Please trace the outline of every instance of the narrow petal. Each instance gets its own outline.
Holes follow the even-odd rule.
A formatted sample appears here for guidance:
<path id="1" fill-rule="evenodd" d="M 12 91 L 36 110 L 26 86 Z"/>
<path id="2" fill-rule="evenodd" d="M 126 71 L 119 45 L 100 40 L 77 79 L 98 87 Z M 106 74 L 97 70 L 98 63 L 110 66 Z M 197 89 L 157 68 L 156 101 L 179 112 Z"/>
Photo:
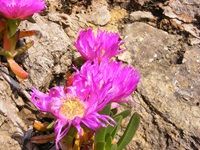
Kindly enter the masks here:
<path id="1" fill-rule="evenodd" d="M 63 138 L 69 130 L 71 126 L 71 123 L 70 122 L 60 121 L 62 120 L 57 120 L 54 125 L 54 129 L 56 137 L 56 150 L 59 150 L 59 145 L 58 147 L 59 140 Z M 63 127 L 66 126 L 67 124 L 67 126 L 63 131 Z"/>

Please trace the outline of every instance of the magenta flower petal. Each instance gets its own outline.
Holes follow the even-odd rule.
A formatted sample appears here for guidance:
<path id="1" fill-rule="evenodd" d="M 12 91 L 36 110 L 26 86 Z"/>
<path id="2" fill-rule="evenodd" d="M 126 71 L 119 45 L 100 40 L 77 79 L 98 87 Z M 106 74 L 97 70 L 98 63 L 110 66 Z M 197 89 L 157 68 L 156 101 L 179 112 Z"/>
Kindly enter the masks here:
<path id="1" fill-rule="evenodd" d="M 72 86 L 67 88 L 67 93 L 64 92 L 64 87 L 59 86 L 51 88 L 49 94 L 45 94 L 35 89 L 32 90 L 31 95 L 31 100 L 34 105 L 39 109 L 54 114 L 57 119 L 54 127 L 56 138 L 56 149 L 59 149 L 58 142 L 59 144 L 59 140 L 65 136 L 72 125 L 77 129 L 79 135 L 81 136 L 82 132 L 82 130 L 81 123 L 85 124 L 87 127 L 95 131 L 97 131 L 100 127 L 104 127 L 108 125 L 114 126 L 116 124 L 114 120 L 109 116 L 104 115 L 97 113 L 97 109 L 98 111 L 104 108 L 107 104 L 108 103 L 101 104 L 103 100 L 98 94 L 99 93 L 93 93 L 91 88 L 85 84 L 79 84 L 81 85 L 77 88 L 76 86 Z"/>
<path id="2" fill-rule="evenodd" d="M 9 19 L 13 19 L 24 20 L 31 16 L 35 13 L 37 13 L 43 10 L 46 4 L 45 3 L 43 0 L 0 0 L 0 13 L 5 17 Z"/>
<path id="3" fill-rule="evenodd" d="M 50 89 L 49 94 L 45 94 L 35 89 L 31 93 L 31 100 L 39 110 L 50 112 L 56 116 L 57 120 L 55 124 L 56 145 L 56 149 L 59 149 L 59 140 L 65 136 L 72 125 L 77 129 L 79 135 L 81 136 L 82 132 L 81 124 L 83 124 L 92 130 L 97 131 L 101 127 L 105 127 L 108 125 L 113 126 L 117 123 L 109 116 L 102 114 L 97 113 L 102 110 L 108 104 L 112 102 L 119 103 L 128 101 L 130 94 L 135 90 L 138 83 L 140 79 L 139 74 L 135 69 L 128 66 L 123 67 L 121 62 L 110 61 L 106 58 L 101 61 L 100 65 L 98 60 L 91 61 L 89 60 L 82 66 L 80 71 L 77 70 L 77 72 L 74 76 L 74 80 L 73 85 L 68 87 L 64 91 L 64 87 L 60 86 L 54 87 Z"/>
<path id="4" fill-rule="evenodd" d="M 129 66 L 125 66 L 125 67 L 122 66 L 122 62 L 108 61 L 107 59 L 103 59 L 100 64 L 97 60 L 92 62 L 93 61 L 88 61 L 82 66 L 81 70 L 76 73 L 74 77 L 74 81 L 73 86 L 77 87 L 77 89 L 80 85 L 85 84 L 85 86 L 89 86 L 93 92 L 94 93 L 98 93 L 98 97 L 99 96 L 103 99 L 104 99 L 100 105 L 99 104 L 99 108 L 102 108 L 105 104 L 103 103 L 114 102 L 119 103 L 128 101 L 129 99 L 130 94 L 135 90 L 140 80 L 139 72 L 137 71 L 133 68 Z"/>
<path id="5" fill-rule="evenodd" d="M 63 120 L 57 120 L 54 125 L 54 129 L 56 137 L 56 150 L 59 150 L 59 148 L 58 144 L 60 139 L 61 139 L 66 135 L 69 130 L 71 126 L 71 122 L 61 121 Z M 64 127 L 66 126 L 67 124 L 67 126 L 65 129 Z M 63 129 L 64 128 L 64 131 Z"/>
<path id="6" fill-rule="evenodd" d="M 125 43 L 123 42 L 125 41 L 120 40 L 120 35 L 117 33 L 110 33 L 106 31 L 102 31 L 99 29 L 96 36 L 95 35 L 92 31 L 92 29 L 87 29 L 89 30 L 81 30 L 79 33 L 78 39 L 77 40 L 74 44 L 80 53 L 85 59 L 93 61 L 94 59 L 98 59 L 100 61 L 104 58 L 110 59 L 112 57 L 122 52 L 123 52 L 123 50 L 119 50 L 119 46 Z"/>

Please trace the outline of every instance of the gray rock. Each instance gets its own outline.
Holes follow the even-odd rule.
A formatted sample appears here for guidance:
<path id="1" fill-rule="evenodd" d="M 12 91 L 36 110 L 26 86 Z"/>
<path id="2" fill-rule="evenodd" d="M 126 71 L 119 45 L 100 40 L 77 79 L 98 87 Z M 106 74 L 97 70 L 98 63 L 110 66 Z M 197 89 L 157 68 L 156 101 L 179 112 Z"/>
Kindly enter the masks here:
<path id="1" fill-rule="evenodd" d="M 161 30 L 159 30 L 151 26 L 144 23 L 134 22 L 136 23 L 126 25 L 123 31 L 123 34 L 125 38 L 125 45 L 127 46 L 127 50 L 131 52 L 133 56 L 132 63 L 138 65 L 140 69 L 143 68 L 148 67 L 151 63 L 156 62 L 156 61 L 161 62 L 161 61 L 167 65 L 168 65 L 168 62 L 164 60 L 166 59 L 164 58 L 169 57 L 173 60 L 173 55 L 176 51 L 173 47 L 174 44 L 177 44 L 177 40 L 181 37 L 176 37 L 168 34 L 168 33 Z"/>
<path id="2" fill-rule="evenodd" d="M 105 25 L 109 22 L 111 17 L 110 16 L 110 12 L 108 10 L 107 6 L 103 6 L 99 7 L 100 6 L 95 6 L 91 8 L 92 10 L 92 11 L 88 13 L 88 19 L 87 17 L 88 22 L 90 22 L 96 25 L 104 26 Z"/>
<path id="3" fill-rule="evenodd" d="M 0 78 L 0 127 L 1 125 L 0 132 L 1 136 L 0 137 L 0 147 L 1 149 L 20 150 L 21 148 L 20 144 L 22 143 L 23 131 L 25 131 L 27 129 L 25 124 L 21 117 L 20 117 L 18 113 L 19 111 L 16 105 L 18 105 L 18 103 L 16 103 L 17 99 L 18 98 L 14 99 L 14 95 L 12 94 L 12 90 L 13 92 L 17 89 L 11 89 L 10 85 L 5 81 L 1 73 Z"/>
<path id="4" fill-rule="evenodd" d="M 200 55 L 200 51 L 199 47 L 191 47 L 187 46 L 183 47 L 182 45 L 177 43 L 178 37 L 174 36 L 143 23 L 133 23 L 125 27 L 123 32 L 126 37 L 125 43 L 128 51 L 130 51 L 133 55 L 133 59 L 132 63 L 140 70 L 141 76 L 141 81 L 138 87 L 137 93 L 134 96 L 134 100 L 138 103 L 135 109 L 141 116 L 141 124 L 137 133 L 133 141 L 129 146 L 138 149 L 199 149 L 200 147 L 199 143 L 200 127 L 200 113 L 199 102 L 200 96 L 199 89 L 200 71 L 199 73 L 200 65 L 199 61 Z M 180 50 L 185 48 L 186 52 L 181 55 L 185 60 L 185 62 L 180 60 Z"/>
<path id="5" fill-rule="evenodd" d="M 181 0 L 172 0 L 168 2 L 170 3 L 165 3 L 164 5 L 160 5 L 163 10 L 164 10 L 163 14 L 171 18 L 176 18 L 184 22 L 191 22 L 195 20 L 195 17 L 199 16 L 200 14 L 199 6 L 200 4 L 199 0 L 189 0 L 185 1 Z"/>
<path id="6" fill-rule="evenodd" d="M 0 131 L 1 136 L 0 137 L 0 148 L 3 150 L 21 150 L 21 148 L 18 142 L 13 139 L 8 135 L 4 132 L 2 132 Z"/>
<path id="7" fill-rule="evenodd" d="M 24 61 L 24 65 L 26 69 L 29 74 L 29 80 L 26 81 L 26 86 L 34 86 L 37 88 L 48 88 L 50 84 L 55 77 L 54 75 L 56 75 L 65 74 L 68 70 L 69 66 L 71 66 L 71 62 L 72 54 L 68 49 L 69 44 L 71 44 L 70 40 L 62 28 L 62 27 L 57 24 L 53 22 L 49 21 L 43 17 L 39 16 L 40 15 L 35 15 L 36 24 L 25 22 L 22 24 L 21 29 L 25 28 L 27 30 L 36 30 L 40 33 L 40 37 L 36 36 L 29 38 L 34 41 L 34 46 L 29 49 L 28 49 L 27 53 L 28 54 L 23 56 Z"/>
<path id="8" fill-rule="evenodd" d="M 155 20 L 155 18 L 152 14 L 151 12 L 139 11 L 134 11 L 136 12 L 132 12 L 130 15 L 130 20 L 133 21 L 142 21 L 146 20 L 150 21 Z"/>

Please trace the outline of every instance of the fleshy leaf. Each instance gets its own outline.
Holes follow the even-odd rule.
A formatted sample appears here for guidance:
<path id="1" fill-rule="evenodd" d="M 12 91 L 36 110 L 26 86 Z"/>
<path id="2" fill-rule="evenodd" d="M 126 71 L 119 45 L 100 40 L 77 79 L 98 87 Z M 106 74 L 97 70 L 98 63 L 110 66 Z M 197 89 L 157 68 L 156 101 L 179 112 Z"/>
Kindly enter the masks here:
<path id="1" fill-rule="evenodd" d="M 21 38 L 25 37 L 29 37 L 35 35 L 36 31 L 34 30 L 30 30 L 28 31 L 20 31 L 19 37 Z"/>
<path id="2" fill-rule="evenodd" d="M 117 114 L 118 110 L 118 108 L 113 108 L 115 109 L 111 109 L 110 116 L 112 117 Z"/>
<path id="3" fill-rule="evenodd" d="M 20 21 L 19 20 L 9 19 L 7 21 L 9 28 L 9 37 L 11 37 L 16 33 L 17 29 L 18 25 L 19 27 Z"/>
<path id="4" fill-rule="evenodd" d="M 117 143 L 118 147 L 116 150 L 123 150 L 132 139 L 138 128 L 140 121 L 140 117 L 138 113 L 134 113 L 131 118 L 124 133 Z"/>
<path id="5" fill-rule="evenodd" d="M 81 57 L 76 58 L 73 62 L 73 64 L 77 67 L 79 67 L 83 65 L 86 61 L 83 57 L 79 56 Z"/>
<path id="6" fill-rule="evenodd" d="M 75 137 L 77 135 L 77 131 L 75 127 L 73 126 L 71 126 L 67 134 L 68 136 Z"/>
<path id="7" fill-rule="evenodd" d="M 54 123 L 56 122 L 52 121 L 47 127 L 48 130 L 52 130 L 54 126 Z"/>
<path id="8" fill-rule="evenodd" d="M 32 17 L 31 15 L 29 18 L 27 18 L 28 21 L 32 23 L 36 23 L 36 22 Z"/>
<path id="9" fill-rule="evenodd" d="M 130 116 L 131 110 L 129 109 L 128 109 L 124 110 L 124 111 L 120 113 L 113 117 L 122 116 L 123 118 L 123 119 L 127 117 L 129 114 Z"/>
<path id="10" fill-rule="evenodd" d="M 105 148 L 105 144 L 107 143 L 104 142 L 98 142 L 97 144 L 96 142 L 95 150 L 107 150 Z"/>
<path id="11" fill-rule="evenodd" d="M 106 141 L 105 140 L 106 130 L 107 129 L 103 127 L 101 128 L 100 129 L 96 135 L 95 138 L 95 143 L 102 142 Z M 110 114 L 111 106 L 110 104 L 106 106 L 100 113 L 101 114 L 109 115 Z"/>
<path id="12" fill-rule="evenodd" d="M 105 150 L 110 150 L 112 146 L 112 137 L 110 136 L 106 141 Z"/>
<path id="13" fill-rule="evenodd" d="M 12 54 L 7 50 L 5 50 L 0 47 L 0 55 L 7 57 L 12 57 Z"/>
<path id="14" fill-rule="evenodd" d="M 35 121 L 33 125 L 34 128 L 38 131 L 46 131 L 50 130 L 47 128 L 49 125 L 49 123 L 45 122 L 47 123 L 43 123 L 36 121 Z"/>
<path id="15" fill-rule="evenodd" d="M 27 79 L 28 77 L 28 73 L 21 68 L 15 61 L 14 59 L 7 59 L 9 65 L 11 69 L 14 73 L 15 75 L 22 79 Z"/>
<path id="16" fill-rule="evenodd" d="M 13 55 L 13 57 L 14 57 L 22 53 L 28 49 L 33 46 L 34 42 L 35 41 L 31 41 L 29 42 L 17 49 L 15 51 Z"/>
<path id="17" fill-rule="evenodd" d="M 117 144 L 113 144 L 110 150 L 116 150 L 117 148 Z"/>
<path id="18" fill-rule="evenodd" d="M 104 108 L 101 112 L 100 110 L 100 114 L 102 114 L 109 115 L 111 110 L 111 104 L 109 104 L 105 107 Z"/>
<path id="19" fill-rule="evenodd" d="M 113 140 L 115 137 L 115 136 L 119 129 L 122 121 L 122 116 L 118 116 L 114 118 L 113 119 L 117 122 L 117 126 L 113 127 L 109 126 L 106 128 L 106 135 L 107 133 L 106 137 L 111 136 Z M 107 141 L 107 138 L 106 139 Z"/>
<path id="20" fill-rule="evenodd" d="M 72 149 L 74 142 L 75 136 L 77 135 L 77 131 L 75 127 L 73 126 L 71 126 L 66 136 L 65 136 L 61 139 L 59 143 L 60 143 L 61 147 L 61 149 L 64 149 L 62 150 L 67 149 Z"/>
<path id="21" fill-rule="evenodd" d="M 74 137 L 73 137 L 69 135 L 68 135 L 64 137 L 59 141 L 59 142 L 62 150 L 66 150 L 64 149 L 68 150 L 66 149 L 72 150 Z"/>

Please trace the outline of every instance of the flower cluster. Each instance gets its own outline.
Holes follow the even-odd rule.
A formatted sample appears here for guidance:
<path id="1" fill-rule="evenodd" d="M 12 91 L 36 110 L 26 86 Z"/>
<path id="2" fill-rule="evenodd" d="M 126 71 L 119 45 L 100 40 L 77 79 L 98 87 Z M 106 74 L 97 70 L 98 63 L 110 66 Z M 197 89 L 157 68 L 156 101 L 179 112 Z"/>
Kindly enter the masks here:
<path id="1" fill-rule="evenodd" d="M 34 13 L 37 13 L 43 10 L 46 4 L 43 0 L 0 0 L 0 40 L 3 40 L 3 48 L 0 48 L 0 55 L 1 55 L 5 56 L 10 67 L 13 72 L 20 78 L 25 79 L 28 77 L 28 73 L 21 68 L 15 61 L 14 58 L 15 56 L 20 54 L 29 48 L 34 44 L 33 41 L 26 43 L 22 46 L 18 48 L 16 48 L 17 46 L 16 45 L 19 39 L 20 38 L 33 35 L 35 34 L 35 31 L 21 31 L 17 29 L 21 21 L 26 20 L 30 20 L 35 21 L 31 18 Z"/>
<path id="2" fill-rule="evenodd" d="M 96 36 L 95 35 L 92 30 L 93 29 L 88 29 L 87 31 L 83 30 L 80 31 L 79 34 L 77 41 L 76 40 L 75 45 L 78 50 L 83 57 L 87 60 L 92 60 L 96 59 L 101 60 L 104 58 L 110 58 L 122 52 L 123 52 L 123 50 L 119 50 L 119 46 L 125 43 L 123 42 L 125 41 L 120 40 L 120 35 L 117 33 L 110 33 L 106 31 L 104 32 L 99 29 Z"/>
<path id="3" fill-rule="evenodd" d="M 109 104 L 114 102 L 118 104 L 123 102 L 127 102 L 131 93 L 135 90 L 138 83 L 140 79 L 139 74 L 135 69 L 129 66 L 124 66 L 123 68 L 122 62 L 116 62 L 110 58 L 121 52 L 118 47 L 124 42 L 119 40 L 119 34 L 105 32 L 98 30 L 96 39 L 93 34 L 91 28 L 86 31 L 80 31 L 78 39 L 75 44 L 78 50 L 87 61 L 83 64 L 80 70 L 75 68 L 76 72 L 73 77 L 73 81 L 72 85 L 66 87 L 58 86 L 51 88 L 49 93 L 45 94 L 41 92 L 34 88 L 31 94 L 31 100 L 36 107 L 40 110 L 54 114 L 57 119 L 54 125 L 54 129 L 56 137 L 56 149 L 59 149 L 59 142 L 67 133 L 72 126 L 75 127 L 79 135 L 82 136 L 83 125 L 92 130 L 96 132 L 102 127 L 106 127 L 107 125 L 114 126 L 116 125 L 116 123 L 111 116 L 98 113 L 102 110 Z"/>

